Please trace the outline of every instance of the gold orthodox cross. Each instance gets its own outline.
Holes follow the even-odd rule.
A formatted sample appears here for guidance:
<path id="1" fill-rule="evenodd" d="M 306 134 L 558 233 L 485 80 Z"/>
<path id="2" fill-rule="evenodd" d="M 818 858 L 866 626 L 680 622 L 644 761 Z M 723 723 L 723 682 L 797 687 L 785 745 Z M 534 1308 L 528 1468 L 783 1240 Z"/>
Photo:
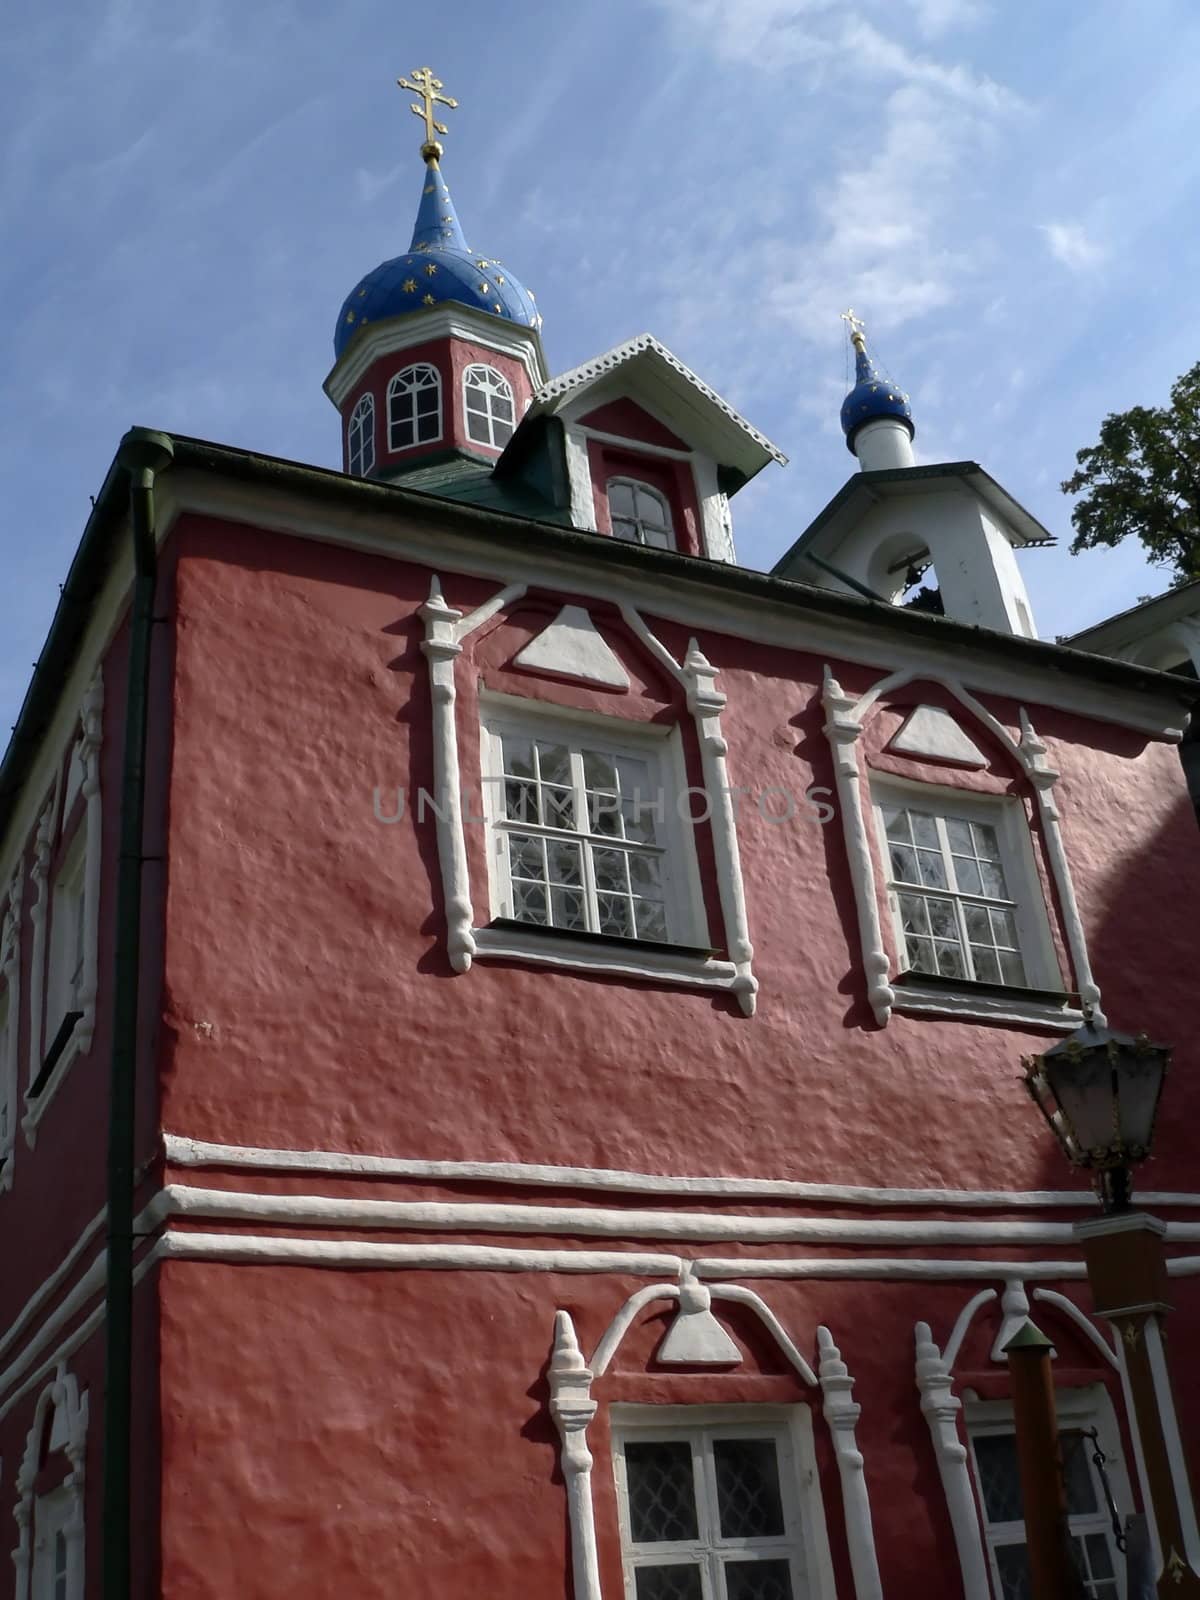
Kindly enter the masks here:
<path id="1" fill-rule="evenodd" d="M 847 322 L 850 330 L 852 342 L 858 350 L 865 348 L 865 324 L 855 313 L 852 308 L 849 308 L 841 314 L 841 319 Z"/>
<path id="2" fill-rule="evenodd" d="M 457 108 L 457 100 L 440 93 L 444 86 L 442 81 L 436 78 L 428 66 L 412 71 L 413 82 L 403 76 L 397 79 L 398 86 L 420 96 L 422 102 L 409 105 L 411 112 L 425 120 L 426 138 L 422 153 L 428 156 L 432 146 L 434 153 L 440 155 L 440 150 L 434 134 L 446 134 L 448 130 L 446 125 L 436 120 L 434 114 L 435 105 L 440 104 L 452 109 Z"/>

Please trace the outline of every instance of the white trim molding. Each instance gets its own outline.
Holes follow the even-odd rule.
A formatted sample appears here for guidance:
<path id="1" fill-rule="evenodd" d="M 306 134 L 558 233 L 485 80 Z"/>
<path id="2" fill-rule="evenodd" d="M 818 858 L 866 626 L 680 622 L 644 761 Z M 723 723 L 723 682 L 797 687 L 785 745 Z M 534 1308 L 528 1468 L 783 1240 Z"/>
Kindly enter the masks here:
<path id="1" fill-rule="evenodd" d="M 856 1426 L 862 1406 L 853 1400 L 853 1380 L 828 1327 L 820 1326 L 817 1331 L 819 1359 L 818 1374 L 824 1400 L 824 1414 L 832 1435 L 841 1484 L 848 1546 L 856 1600 L 883 1600 L 883 1589 L 879 1569 L 863 1456 L 856 1439 Z"/>
<path id="2" fill-rule="evenodd" d="M 429 662 L 432 706 L 433 774 L 435 797 L 436 836 L 445 904 L 447 956 L 455 972 L 468 972 L 476 949 L 472 929 L 473 916 L 463 823 L 456 717 L 455 663 L 463 648 L 456 628 L 463 614 L 446 605 L 437 576 L 432 579 L 429 598 L 418 610 L 426 631 L 420 648 Z"/>
<path id="3" fill-rule="evenodd" d="M 16 1146 L 19 1086 L 21 971 L 21 913 L 24 885 L 23 868 L 19 864 L 10 882 L 0 936 L 0 976 L 4 984 L 6 1011 L 0 1066 L 0 1109 L 3 1113 L 3 1124 L 0 1128 L 0 1194 L 12 1186 Z"/>
<path id="4" fill-rule="evenodd" d="M 878 1024 L 885 1027 L 893 1011 L 946 1015 L 1073 1031 L 1089 1013 L 1104 1026 L 1099 989 L 1091 970 L 1086 936 L 1075 895 L 1069 863 L 1062 842 L 1058 810 L 1052 792 L 1059 775 L 1046 761 L 1046 748 L 1034 732 L 1025 708 L 1021 709 L 1022 736 L 1020 742 L 960 683 L 943 673 L 900 670 L 880 680 L 856 700 L 844 692 L 826 664 L 821 698 L 827 714 L 824 730 L 832 751 L 848 862 L 852 880 L 869 1004 Z M 920 983 L 893 984 L 880 913 L 881 894 L 862 794 L 865 778 L 859 747 L 866 715 L 884 695 L 920 678 L 946 690 L 1001 744 L 1030 782 L 1035 794 L 1049 871 L 1061 914 L 1061 923 L 1083 1009 L 1022 994 L 977 993 L 967 986 L 959 993 Z"/>
<path id="5" fill-rule="evenodd" d="M 28 1600 L 39 1539 L 37 1511 L 40 1499 L 34 1495 L 47 1412 L 51 1412 L 49 1451 L 64 1453 L 69 1469 L 62 1486 L 70 1500 L 64 1531 L 67 1555 L 67 1595 L 70 1600 L 79 1600 L 84 1590 L 84 1485 L 86 1438 L 88 1423 L 88 1396 L 80 1396 L 77 1380 L 60 1361 L 53 1382 L 39 1395 L 16 1482 L 18 1498 L 13 1513 L 18 1532 L 18 1541 L 12 1557 L 16 1571 L 15 1594 L 18 1600 Z"/>
<path id="6" fill-rule="evenodd" d="M 42 1057 L 43 1011 L 49 893 L 49 872 L 57 792 L 56 783 L 40 814 L 34 844 L 34 852 L 30 875 L 35 895 L 30 914 L 33 931 L 30 978 L 29 1063 L 28 1082 L 32 1082 L 40 1069 Z"/>
<path id="7" fill-rule="evenodd" d="M 567 1495 L 572 1554 L 573 1592 L 576 1600 L 601 1600 L 601 1592 L 591 1482 L 593 1458 L 587 1444 L 587 1429 L 596 1414 L 597 1404 L 590 1394 L 593 1375 L 582 1356 L 572 1319 L 564 1309 L 555 1313 L 554 1341 L 548 1373 L 550 1389 L 549 1409 L 560 1435 L 562 1466 Z"/>

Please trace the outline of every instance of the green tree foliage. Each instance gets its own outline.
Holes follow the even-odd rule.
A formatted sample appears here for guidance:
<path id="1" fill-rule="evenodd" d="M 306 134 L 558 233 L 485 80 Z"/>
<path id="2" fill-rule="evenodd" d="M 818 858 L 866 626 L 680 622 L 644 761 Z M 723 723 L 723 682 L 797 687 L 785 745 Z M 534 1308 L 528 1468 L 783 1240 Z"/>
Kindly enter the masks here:
<path id="1" fill-rule="evenodd" d="M 1125 412 L 1108 415 L 1101 426 L 1098 444 L 1077 452 L 1077 471 L 1061 485 L 1064 493 L 1082 495 L 1072 509 L 1073 554 L 1100 546 L 1114 546 L 1132 534 L 1142 542 L 1151 561 L 1171 570 L 1176 584 L 1200 578 L 1200 366 L 1199 362 L 1173 384 L 1166 408 L 1134 407 Z"/>

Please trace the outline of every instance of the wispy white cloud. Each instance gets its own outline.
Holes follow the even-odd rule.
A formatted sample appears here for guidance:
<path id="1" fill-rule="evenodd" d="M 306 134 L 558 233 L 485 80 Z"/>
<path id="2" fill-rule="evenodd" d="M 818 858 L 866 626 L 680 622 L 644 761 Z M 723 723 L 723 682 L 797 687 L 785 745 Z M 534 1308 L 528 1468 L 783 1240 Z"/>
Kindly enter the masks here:
<path id="1" fill-rule="evenodd" d="M 1044 235 L 1049 251 L 1056 261 L 1073 272 L 1081 273 L 1090 271 L 1101 264 L 1107 257 L 1108 252 L 1105 247 L 1090 237 L 1083 224 L 1062 221 L 1040 225 L 1039 231 Z"/>

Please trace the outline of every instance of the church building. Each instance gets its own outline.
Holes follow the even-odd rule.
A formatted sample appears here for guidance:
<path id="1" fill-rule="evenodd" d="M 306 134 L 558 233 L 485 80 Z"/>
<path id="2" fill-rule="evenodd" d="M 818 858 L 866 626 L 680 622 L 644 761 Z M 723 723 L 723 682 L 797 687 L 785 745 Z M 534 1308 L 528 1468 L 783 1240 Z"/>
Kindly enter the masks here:
<path id="1" fill-rule="evenodd" d="M 1123 1597 L 1115 1517 L 1147 1507 L 1146 1474 L 1119 1337 L 1093 1315 L 1073 1224 L 1097 1206 L 1028 1103 L 1021 1066 L 1092 1019 L 1175 1049 L 1142 1199 L 1166 1222 L 1176 1355 L 1200 1337 L 1200 1201 L 1192 1133 L 1200 1108 L 1194 997 L 1200 843 L 1178 752 L 1195 689 L 1163 665 L 1040 640 L 1021 570 L 1051 535 L 975 461 L 918 462 L 915 404 L 875 365 L 861 321 L 849 318 L 857 373 L 842 410 L 848 481 L 767 573 L 736 560 L 737 493 L 785 454 L 650 333 L 555 374 L 536 303 L 511 267 L 469 244 L 442 167 L 442 84 L 425 68 L 407 81 L 426 129 L 412 242 L 354 286 L 338 312 L 326 392 L 340 419 L 342 471 L 136 427 L 122 439 L 92 509 L 0 771 L 0 1527 L 11 1551 L 0 1600 L 486 1597 L 493 1600 L 1015 1600 L 1030 1593 L 1005 1343 L 1030 1315 L 1052 1342 L 1073 1548 L 1090 1600 Z M 1200 1428 L 1200 1390 L 1179 1385 L 1183 1436 Z"/>

